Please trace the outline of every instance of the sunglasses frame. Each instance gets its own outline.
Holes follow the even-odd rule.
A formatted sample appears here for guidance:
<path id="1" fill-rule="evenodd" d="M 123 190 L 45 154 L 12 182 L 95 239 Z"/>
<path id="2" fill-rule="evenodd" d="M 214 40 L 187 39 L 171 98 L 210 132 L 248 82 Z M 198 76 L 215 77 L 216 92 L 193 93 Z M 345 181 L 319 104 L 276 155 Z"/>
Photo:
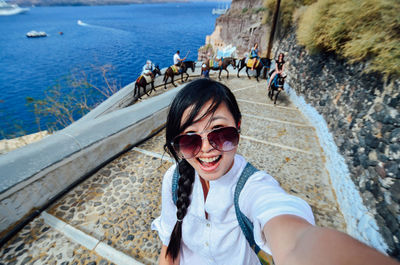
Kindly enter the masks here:
<path id="1" fill-rule="evenodd" d="M 179 137 L 184 136 L 197 135 L 201 137 L 201 141 L 202 141 L 201 145 L 203 144 L 203 140 L 206 139 L 213 148 L 221 152 L 228 152 L 232 150 L 234 150 L 233 149 L 225 151 L 221 150 L 220 150 L 212 145 L 210 141 L 208 139 L 208 135 L 212 132 L 223 129 L 228 128 L 234 128 L 238 134 L 238 136 L 240 136 L 241 129 L 233 126 L 226 126 L 224 127 L 220 127 L 213 129 L 209 130 L 205 130 L 200 133 L 192 132 L 187 133 L 178 135 L 174 137 L 174 138 L 170 143 L 173 148 L 175 151 L 181 158 L 188 159 L 195 157 L 200 151 L 201 150 L 201 146 L 200 145 L 200 150 L 191 157 L 184 157 L 182 153 L 175 148 L 175 146 L 174 141 Z M 208 133 L 203 137 L 201 136 L 205 133 Z"/>

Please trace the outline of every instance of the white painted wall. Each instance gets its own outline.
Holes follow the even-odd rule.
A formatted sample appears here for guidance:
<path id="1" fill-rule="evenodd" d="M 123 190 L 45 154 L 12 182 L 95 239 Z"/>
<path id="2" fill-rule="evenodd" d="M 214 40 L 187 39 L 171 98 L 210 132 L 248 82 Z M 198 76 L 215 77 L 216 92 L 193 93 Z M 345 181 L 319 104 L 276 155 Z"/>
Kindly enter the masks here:
<path id="1" fill-rule="evenodd" d="M 388 247 L 379 231 L 376 221 L 373 216 L 364 205 L 360 193 L 351 179 L 349 171 L 344 159 L 339 152 L 332 135 L 329 131 L 328 127 L 322 115 L 319 114 L 316 109 L 309 104 L 305 102 L 304 98 L 296 94 L 295 90 L 291 88 L 288 84 L 285 84 L 285 90 L 291 100 L 315 128 L 320 144 L 323 149 L 327 159 L 325 164 L 330 176 L 333 187 L 336 193 L 338 203 L 346 221 L 347 225 L 347 232 L 354 237 L 386 254 Z"/>

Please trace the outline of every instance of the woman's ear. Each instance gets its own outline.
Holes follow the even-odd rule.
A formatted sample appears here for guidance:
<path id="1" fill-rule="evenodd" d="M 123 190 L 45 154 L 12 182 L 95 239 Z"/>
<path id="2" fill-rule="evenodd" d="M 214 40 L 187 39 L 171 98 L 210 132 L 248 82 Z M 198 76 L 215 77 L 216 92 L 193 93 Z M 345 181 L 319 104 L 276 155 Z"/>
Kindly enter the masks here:
<path id="1" fill-rule="evenodd" d="M 240 119 L 237 125 L 238 129 L 240 129 L 241 125 L 241 121 Z"/>

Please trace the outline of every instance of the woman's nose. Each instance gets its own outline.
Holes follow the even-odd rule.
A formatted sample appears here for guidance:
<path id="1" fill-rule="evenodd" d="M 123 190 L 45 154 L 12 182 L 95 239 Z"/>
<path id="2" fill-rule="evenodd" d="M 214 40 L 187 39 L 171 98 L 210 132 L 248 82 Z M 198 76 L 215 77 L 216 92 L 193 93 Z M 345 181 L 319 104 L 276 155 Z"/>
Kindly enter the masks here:
<path id="1" fill-rule="evenodd" d="M 214 149 L 212 145 L 210 144 L 208 139 L 207 136 L 203 136 L 205 137 L 202 137 L 202 145 L 201 150 L 204 154 L 205 153 L 209 152 Z"/>

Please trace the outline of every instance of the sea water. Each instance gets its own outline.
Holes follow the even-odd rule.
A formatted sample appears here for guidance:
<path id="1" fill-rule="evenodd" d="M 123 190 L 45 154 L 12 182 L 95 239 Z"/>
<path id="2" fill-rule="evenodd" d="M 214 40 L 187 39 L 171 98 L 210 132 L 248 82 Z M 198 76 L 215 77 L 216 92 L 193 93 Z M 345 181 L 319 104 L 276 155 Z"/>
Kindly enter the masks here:
<path id="1" fill-rule="evenodd" d="M 74 72 L 84 71 L 91 78 L 102 79 L 96 67 L 108 64 L 113 66 L 108 76 L 121 87 L 135 81 L 147 59 L 151 60 L 162 68 L 173 64 L 173 54 L 179 49 L 183 58 L 188 52 L 188 60 L 197 60 L 197 49 L 205 43 L 205 36 L 213 32 L 216 16 L 211 13 L 216 4 L 211 2 L 193 2 L 189 3 L 140 4 L 113 6 L 77 6 L 55 7 L 32 7 L 27 13 L 11 16 L 0 16 L 0 139 L 37 132 L 39 127 L 31 106 L 26 103 L 27 97 L 42 99 L 50 88 L 60 84 Z M 44 31 L 49 35 L 43 38 L 28 38 L 24 35 L 31 30 Z M 46 129 L 46 117 L 41 117 L 40 129 Z"/>

